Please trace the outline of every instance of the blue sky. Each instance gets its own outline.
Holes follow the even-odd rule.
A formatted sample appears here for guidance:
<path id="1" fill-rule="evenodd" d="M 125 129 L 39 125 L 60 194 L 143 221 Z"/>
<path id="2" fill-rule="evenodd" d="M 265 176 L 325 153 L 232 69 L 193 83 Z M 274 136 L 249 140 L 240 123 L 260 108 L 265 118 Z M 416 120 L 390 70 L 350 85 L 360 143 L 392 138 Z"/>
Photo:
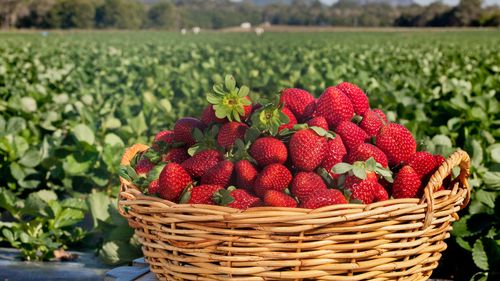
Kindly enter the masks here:
<path id="1" fill-rule="evenodd" d="M 434 0 L 412 0 L 415 2 L 424 5 L 426 5 L 430 3 L 436 1 Z M 485 4 L 489 5 L 494 4 L 500 5 L 500 0 L 484 0 Z M 458 0 L 443 0 L 444 3 L 451 5 L 455 5 L 460 1 Z M 330 4 L 334 2 L 337 2 L 337 0 L 319 0 L 322 1 L 324 3 Z"/>

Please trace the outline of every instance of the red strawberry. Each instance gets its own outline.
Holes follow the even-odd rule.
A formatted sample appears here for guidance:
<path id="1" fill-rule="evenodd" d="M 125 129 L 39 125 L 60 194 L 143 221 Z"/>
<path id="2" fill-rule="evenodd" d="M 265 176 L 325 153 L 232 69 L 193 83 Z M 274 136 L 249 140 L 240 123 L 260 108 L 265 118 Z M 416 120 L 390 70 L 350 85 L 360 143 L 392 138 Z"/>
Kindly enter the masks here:
<path id="1" fill-rule="evenodd" d="M 383 151 L 386 155 L 388 159 L 390 165 L 395 166 L 405 162 L 416 152 L 416 142 L 412 135 L 410 131 L 402 125 L 394 123 L 390 123 L 383 126 L 377 135 L 375 145 Z"/>
<path id="2" fill-rule="evenodd" d="M 334 87 L 328 87 L 323 93 L 317 101 L 317 111 L 316 109 L 317 116 L 323 116 L 327 121 L 331 129 L 335 128 L 339 124 L 343 121 L 350 121 L 354 114 L 354 110 L 351 102 L 349 98 L 343 93 L 339 90 Z"/>
<path id="3" fill-rule="evenodd" d="M 261 166 L 266 166 L 273 163 L 279 163 L 281 164 L 285 162 L 288 156 L 287 148 L 281 141 L 275 138 L 271 137 L 264 137 L 256 140 L 252 145 L 250 149 L 250 154 L 257 162 Z"/>
<path id="4" fill-rule="evenodd" d="M 382 111 L 378 109 L 373 109 L 375 110 L 370 110 L 365 112 L 359 125 L 370 137 L 376 136 L 382 126 L 388 123 L 385 115 Z"/>
<path id="5" fill-rule="evenodd" d="M 321 165 L 321 167 L 325 169 L 330 175 L 334 179 L 336 179 L 340 176 L 330 170 L 337 164 L 342 162 L 347 153 L 346 149 L 340 136 L 336 135 L 334 139 L 329 140 L 327 144 L 327 148 L 325 152 L 325 157 Z"/>
<path id="6" fill-rule="evenodd" d="M 184 148 L 180 147 L 178 148 L 171 148 L 167 153 L 162 155 L 162 161 L 165 162 L 172 162 L 180 164 L 189 158 L 188 151 Z"/>
<path id="7" fill-rule="evenodd" d="M 392 189 L 392 196 L 397 199 L 400 198 L 415 198 L 421 195 L 421 179 L 417 172 L 410 166 L 407 165 L 400 169 L 395 178 Z"/>
<path id="8" fill-rule="evenodd" d="M 293 195 L 297 197 L 301 201 L 306 199 L 313 193 L 318 190 L 323 190 L 328 188 L 320 176 L 313 172 L 298 172 L 293 179 L 291 191 Z"/>
<path id="9" fill-rule="evenodd" d="M 340 123 L 337 127 L 335 132 L 340 135 L 345 146 L 348 152 L 354 151 L 357 147 L 369 139 L 369 136 L 359 127 L 355 124 L 349 121 L 345 121 Z"/>
<path id="10" fill-rule="evenodd" d="M 285 107 L 291 110 L 291 111 L 298 120 L 302 121 L 311 116 L 315 110 L 315 98 L 308 92 L 304 90 L 295 88 L 289 88 L 282 90 L 280 97 L 280 103 L 285 105 Z"/>
<path id="11" fill-rule="evenodd" d="M 213 105 L 207 105 L 203 111 L 202 113 L 201 120 L 203 123 L 204 124 L 208 126 L 209 125 L 213 123 L 223 123 L 227 122 L 227 119 L 225 119 L 217 118 L 215 114 L 215 110 L 213 109 Z"/>
<path id="12" fill-rule="evenodd" d="M 334 189 L 326 189 L 324 190 L 319 190 L 314 193 L 301 203 L 300 206 L 302 208 L 314 209 L 326 206 L 340 204 L 346 204 L 348 203 L 346 199 L 342 193 L 338 190 Z"/>
<path id="13" fill-rule="evenodd" d="M 357 161 L 365 161 L 369 159 L 371 157 L 373 157 L 376 162 L 380 163 L 383 167 L 387 168 L 388 166 L 388 161 L 386 156 L 380 149 L 373 145 L 368 143 L 362 143 L 354 150 L 349 153 L 348 160 L 349 163 L 353 163 Z"/>
<path id="14" fill-rule="evenodd" d="M 252 189 L 254 184 L 255 178 L 256 178 L 258 173 L 254 166 L 247 160 L 240 160 L 236 162 L 234 166 L 236 181 L 237 186 L 241 188 L 248 189 L 248 190 Z"/>
<path id="15" fill-rule="evenodd" d="M 216 165 L 211 168 L 202 176 L 201 181 L 202 184 L 206 184 L 219 185 L 224 187 L 228 185 L 232 175 L 234 166 L 232 162 L 227 160 L 225 160 L 220 162 Z"/>
<path id="16" fill-rule="evenodd" d="M 217 143 L 221 146 L 227 149 L 228 149 L 233 145 L 237 138 L 243 140 L 244 138 L 245 133 L 248 128 L 246 124 L 238 122 L 230 122 L 221 126 L 217 138 Z"/>
<path id="17" fill-rule="evenodd" d="M 195 128 L 202 130 L 206 127 L 200 120 L 190 117 L 185 117 L 178 120 L 177 121 L 174 126 L 174 140 L 178 142 L 182 142 L 189 146 L 195 144 L 195 140 L 193 137 L 192 133 Z"/>
<path id="18" fill-rule="evenodd" d="M 200 185 L 192 188 L 189 192 L 190 193 L 189 200 L 187 203 L 192 204 L 201 204 L 214 205 L 214 203 L 212 199 L 215 193 L 224 188 L 221 186 L 217 185 L 203 184 L 205 185 Z"/>
<path id="19" fill-rule="evenodd" d="M 438 155 L 434 155 L 435 161 L 436 161 L 436 165 L 440 166 L 440 165 L 446 161 L 446 160 L 442 155 L 436 154 Z"/>
<path id="20" fill-rule="evenodd" d="M 375 202 L 384 201 L 389 199 L 389 196 L 387 190 L 380 184 L 378 183 L 374 185 L 374 195 L 373 202 Z"/>
<path id="21" fill-rule="evenodd" d="M 373 172 L 366 172 L 366 179 L 361 179 L 353 175 L 348 175 L 345 180 L 344 187 L 352 192 L 351 197 L 353 199 L 362 201 L 363 204 L 371 204 L 375 197 L 375 185 L 377 185 L 377 179 L 378 181 L 377 175 Z"/>
<path id="22" fill-rule="evenodd" d="M 365 112 L 369 110 L 369 103 L 368 98 L 366 95 L 360 88 L 353 84 L 348 82 L 342 82 L 335 87 L 340 90 L 344 93 L 344 94 L 348 96 L 353 106 L 355 113 L 359 115 L 363 115 Z"/>
<path id="23" fill-rule="evenodd" d="M 328 123 L 326 119 L 322 116 L 318 116 L 311 119 L 306 122 L 309 127 L 315 126 L 318 127 L 325 129 L 323 130 L 328 130 Z"/>
<path id="24" fill-rule="evenodd" d="M 286 124 L 279 126 L 278 131 L 281 131 L 286 128 L 287 129 L 292 129 L 293 127 L 293 126 L 297 124 L 297 120 L 293 113 L 287 108 L 285 106 L 282 110 L 283 113 L 289 118 L 289 122 Z"/>
<path id="25" fill-rule="evenodd" d="M 152 148 L 153 147 L 156 151 L 159 148 L 158 143 L 159 142 L 164 142 L 167 144 L 172 144 L 174 141 L 174 132 L 170 130 L 163 130 L 165 131 L 161 131 L 155 135 Z"/>
<path id="26" fill-rule="evenodd" d="M 144 176 L 155 166 L 148 158 L 144 157 L 142 157 L 137 163 L 135 167 L 135 169 L 136 173 L 140 176 Z"/>
<path id="27" fill-rule="evenodd" d="M 173 163 L 168 163 L 163 169 L 160 174 L 159 179 L 159 185 L 158 192 L 160 196 L 165 199 L 170 201 L 177 202 L 181 194 L 185 188 L 192 184 L 192 180 L 190 176 L 179 164 Z"/>
<path id="28" fill-rule="evenodd" d="M 222 160 L 222 156 L 220 152 L 212 149 L 208 149 L 200 152 L 196 154 L 191 158 L 188 159 L 181 164 L 184 169 L 194 178 L 199 178 L 207 172 L 211 168 L 217 164 L 218 162 Z"/>
<path id="29" fill-rule="evenodd" d="M 411 166 L 421 177 L 427 176 L 428 175 L 434 171 L 438 165 L 435 158 L 432 154 L 428 152 L 420 151 L 421 152 L 417 152 L 408 159 L 407 165 Z"/>
<path id="30" fill-rule="evenodd" d="M 318 167 L 322 162 L 324 158 L 327 147 L 327 138 L 323 136 L 317 135 L 319 134 L 312 129 L 304 129 L 297 132 L 291 137 L 289 145 L 290 153 L 290 157 L 292 162 L 299 170 L 308 171 L 312 171 Z"/>
<path id="31" fill-rule="evenodd" d="M 275 190 L 282 191 L 288 187 L 292 180 L 292 174 L 284 165 L 275 163 L 267 166 L 262 170 L 260 174 L 256 177 L 254 186 L 254 190 L 257 195 L 262 198 L 267 190 Z"/>
<path id="32" fill-rule="evenodd" d="M 265 193 L 264 199 L 264 203 L 266 206 L 281 207 L 288 207 L 293 208 L 297 207 L 297 201 L 290 196 L 283 192 L 274 190 L 270 190 Z"/>
<path id="33" fill-rule="evenodd" d="M 152 181 L 151 181 L 148 186 L 147 192 L 149 193 L 147 194 L 157 194 L 159 190 L 159 179 L 157 179 Z"/>
<path id="34" fill-rule="evenodd" d="M 262 202 L 259 198 L 255 196 L 248 191 L 243 189 L 237 189 L 231 190 L 232 186 L 227 190 L 223 189 L 218 191 L 214 194 L 213 200 L 219 205 L 226 206 L 243 210 L 248 209 L 246 208 L 261 206 Z"/>

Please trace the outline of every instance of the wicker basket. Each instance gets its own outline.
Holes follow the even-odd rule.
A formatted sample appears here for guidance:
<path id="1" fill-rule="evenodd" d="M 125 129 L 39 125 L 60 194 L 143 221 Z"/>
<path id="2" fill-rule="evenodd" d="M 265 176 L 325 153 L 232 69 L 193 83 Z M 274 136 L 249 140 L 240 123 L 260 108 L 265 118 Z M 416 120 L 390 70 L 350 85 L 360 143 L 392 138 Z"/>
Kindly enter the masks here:
<path id="1" fill-rule="evenodd" d="M 263 207 L 251 208 L 245 211 L 219 206 L 178 204 L 155 197 L 146 196 L 123 179 L 119 199 L 119 210 L 135 230 L 151 270 L 162 280 L 339 280 L 426 280 L 437 266 L 442 253 L 447 247 L 444 239 L 448 238 L 452 222 L 458 219 L 457 212 L 468 204 L 470 193 L 468 182 L 470 159 L 465 151 L 457 151 L 450 156 L 430 179 L 422 199 L 402 199 L 383 201 L 368 205 L 356 204 L 336 205 L 315 209 Z M 460 175 L 444 190 L 435 192 L 442 184 L 443 180 L 456 165 L 460 167 Z M 125 152 L 122 163 L 127 164 L 137 151 L 145 150 L 148 146 L 136 145 Z"/>

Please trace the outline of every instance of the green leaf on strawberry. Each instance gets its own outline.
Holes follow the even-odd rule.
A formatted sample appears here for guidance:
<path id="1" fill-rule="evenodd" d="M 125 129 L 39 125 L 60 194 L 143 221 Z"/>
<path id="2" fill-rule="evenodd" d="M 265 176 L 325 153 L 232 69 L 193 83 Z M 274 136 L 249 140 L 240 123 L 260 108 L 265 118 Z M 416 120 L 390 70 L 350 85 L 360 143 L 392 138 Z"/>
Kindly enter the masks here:
<path id="1" fill-rule="evenodd" d="M 249 88 L 245 86 L 238 88 L 236 86 L 236 82 L 233 76 L 227 74 L 224 81 L 224 84 L 217 84 L 213 86 L 213 93 L 207 94 L 207 101 L 212 104 L 217 118 L 226 118 L 230 121 L 235 121 L 242 122 L 241 118 L 245 115 L 245 107 L 251 105 L 251 102 L 248 98 Z"/>

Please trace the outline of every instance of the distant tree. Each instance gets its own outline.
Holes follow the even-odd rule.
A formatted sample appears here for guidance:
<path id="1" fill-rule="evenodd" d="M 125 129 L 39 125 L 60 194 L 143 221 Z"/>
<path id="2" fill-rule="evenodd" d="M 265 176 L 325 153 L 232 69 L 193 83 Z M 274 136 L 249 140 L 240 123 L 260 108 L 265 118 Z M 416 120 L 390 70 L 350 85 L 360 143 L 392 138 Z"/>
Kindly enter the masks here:
<path id="1" fill-rule="evenodd" d="M 94 25 L 95 13 L 96 13 L 94 5 L 91 0 L 59 0 L 52 8 L 48 16 L 48 25 L 59 28 L 92 28 Z"/>
<path id="2" fill-rule="evenodd" d="M 0 0 L 0 23 L 2 28 L 7 28 L 11 27 L 16 26 L 17 20 L 21 17 L 25 16 L 29 13 L 29 9 L 27 8 L 29 1 L 27 0 Z"/>
<path id="3" fill-rule="evenodd" d="M 478 20 L 482 12 L 481 6 L 484 0 L 460 0 L 460 1 L 454 12 L 459 25 L 462 26 L 470 26 L 473 22 Z"/>
<path id="4" fill-rule="evenodd" d="M 139 2 L 132 0 L 105 0 L 101 6 L 96 9 L 96 25 L 102 28 L 111 27 L 109 28 L 128 29 L 137 29 L 143 26 L 145 15 L 144 6 Z"/>
<path id="5" fill-rule="evenodd" d="M 171 2 L 167 1 L 161 1 L 151 6 L 148 12 L 148 26 L 158 28 L 164 28 L 169 29 L 175 27 L 178 20 L 177 19 L 176 8 Z"/>

